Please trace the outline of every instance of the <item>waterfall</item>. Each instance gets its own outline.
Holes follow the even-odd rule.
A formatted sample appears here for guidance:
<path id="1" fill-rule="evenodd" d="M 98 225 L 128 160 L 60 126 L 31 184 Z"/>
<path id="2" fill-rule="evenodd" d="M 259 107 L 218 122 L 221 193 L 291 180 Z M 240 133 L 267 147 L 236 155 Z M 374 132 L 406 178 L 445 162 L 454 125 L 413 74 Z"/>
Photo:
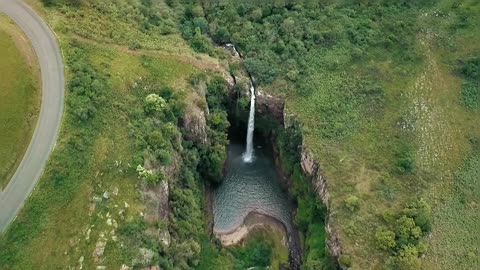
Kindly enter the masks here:
<path id="1" fill-rule="evenodd" d="M 254 78 L 249 73 L 250 79 L 250 98 L 251 96 L 250 105 L 250 110 L 248 122 L 247 138 L 246 143 L 246 150 L 243 155 L 243 161 L 247 163 L 252 162 L 254 158 L 253 141 L 255 110 L 255 95 Z M 229 50 L 232 55 L 236 57 L 241 58 L 242 56 L 236 48 L 234 44 L 230 43 L 224 45 L 225 49 Z M 235 81 L 235 76 L 234 79 Z"/>
<path id="2" fill-rule="evenodd" d="M 253 79 L 251 76 L 250 94 L 251 98 L 250 103 L 250 110 L 248 124 L 247 136 L 246 145 L 246 150 L 244 154 L 243 155 L 243 161 L 249 163 L 253 161 L 253 134 L 254 130 L 255 110 L 255 89 L 253 83 Z"/>

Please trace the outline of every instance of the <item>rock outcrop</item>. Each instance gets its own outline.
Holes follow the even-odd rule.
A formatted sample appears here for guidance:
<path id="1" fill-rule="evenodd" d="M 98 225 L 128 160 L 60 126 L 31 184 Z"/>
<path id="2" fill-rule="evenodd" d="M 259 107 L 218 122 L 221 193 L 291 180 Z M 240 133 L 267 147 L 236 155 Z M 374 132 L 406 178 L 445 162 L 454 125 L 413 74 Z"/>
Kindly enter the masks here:
<path id="1" fill-rule="evenodd" d="M 256 110 L 259 115 L 267 115 L 276 120 L 282 126 L 284 122 L 284 108 L 285 104 L 284 100 L 265 93 L 262 91 L 258 90 L 256 96 Z"/>
<path id="2" fill-rule="evenodd" d="M 183 121 L 183 126 L 186 131 L 186 138 L 191 141 L 197 144 L 206 144 L 208 140 L 207 133 L 207 127 L 206 118 L 205 114 L 203 110 L 196 106 L 189 106 L 186 111 Z"/>

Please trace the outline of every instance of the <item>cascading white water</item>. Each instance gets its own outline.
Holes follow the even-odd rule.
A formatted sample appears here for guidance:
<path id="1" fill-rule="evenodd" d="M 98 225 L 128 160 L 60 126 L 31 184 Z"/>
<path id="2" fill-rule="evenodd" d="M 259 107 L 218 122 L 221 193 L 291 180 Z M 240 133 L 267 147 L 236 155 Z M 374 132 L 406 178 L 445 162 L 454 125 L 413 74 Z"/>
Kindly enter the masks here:
<path id="1" fill-rule="evenodd" d="M 254 130 L 255 114 L 255 89 L 253 83 L 253 78 L 251 78 L 250 94 L 251 98 L 250 105 L 250 110 L 248 124 L 247 136 L 246 145 L 246 150 L 244 154 L 243 155 L 243 161 L 248 163 L 253 161 L 254 156 L 253 155 L 253 134 Z"/>

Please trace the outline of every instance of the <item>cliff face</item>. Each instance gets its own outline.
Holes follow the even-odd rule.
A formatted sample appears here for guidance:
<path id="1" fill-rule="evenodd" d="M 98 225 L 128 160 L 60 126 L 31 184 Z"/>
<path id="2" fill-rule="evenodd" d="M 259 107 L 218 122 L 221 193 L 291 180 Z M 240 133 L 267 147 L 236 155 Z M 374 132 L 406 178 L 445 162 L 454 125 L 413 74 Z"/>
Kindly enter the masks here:
<path id="1" fill-rule="evenodd" d="M 186 139 L 198 144 L 202 145 L 207 144 L 208 140 L 207 127 L 207 123 L 206 118 L 209 113 L 208 108 L 201 108 L 201 104 L 206 104 L 205 94 L 206 90 L 206 86 L 199 86 L 188 98 L 190 102 L 186 109 L 183 120 L 183 126 L 185 130 L 185 135 Z"/>
<path id="2" fill-rule="evenodd" d="M 328 182 L 326 177 L 322 175 L 321 170 L 319 165 L 314 159 L 310 151 L 303 146 L 302 145 L 301 160 L 301 166 L 304 172 L 311 180 L 316 194 L 319 199 L 326 205 L 327 209 L 329 209 L 329 201 Z M 338 237 L 335 229 L 332 225 L 332 217 L 329 213 L 326 224 L 327 240 L 327 245 L 330 253 L 333 257 L 337 258 L 342 254 L 342 249 L 340 241 Z"/>
<path id="3" fill-rule="evenodd" d="M 208 140 L 207 133 L 207 126 L 205 114 L 203 110 L 196 106 L 189 106 L 184 116 L 183 125 L 186 131 L 186 135 L 187 139 L 197 144 L 206 144 Z"/>

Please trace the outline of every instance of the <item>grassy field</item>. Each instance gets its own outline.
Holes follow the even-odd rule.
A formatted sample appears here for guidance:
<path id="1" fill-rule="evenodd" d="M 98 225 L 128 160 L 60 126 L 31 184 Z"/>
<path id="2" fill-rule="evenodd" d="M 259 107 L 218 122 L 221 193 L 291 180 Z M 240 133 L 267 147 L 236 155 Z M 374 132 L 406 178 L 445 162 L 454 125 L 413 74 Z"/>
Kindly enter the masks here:
<path id="1" fill-rule="evenodd" d="M 314 152 L 323 167 L 324 173 L 330 180 L 331 202 L 334 224 L 340 231 L 345 253 L 352 255 L 354 269 L 380 268 L 387 263 L 379 258 L 387 256 L 375 249 L 373 235 L 376 228 L 384 222 L 385 214 L 395 213 L 407 202 L 416 197 L 426 198 L 433 207 L 433 230 L 427 237 L 430 246 L 423 261 L 425 269 L 473 269 L 478 263 L 478 239 L 475 227 L 479 227 L 478 205 L 478 170 L 473 168 L 477 157 L 469 158 L 475 150 L 470 139 L 480 137 L 480 115 L 465 108 L 462 103 L 461 90 L 463 81 L 457 72 L 458 62 L 479 54 L 478 35 L 472 35 L 480 23 L 478 13 L 480 6 L 472 1 L 465 1 L 462 6 L 465 12 L 469 9 L 469 22 L 462 30 L 454 31 L 454 24 L 458 23 L 460 11 L 451 11 L 452 2 L 446 1 L 423 12 L 417 19 L 420 29 L 417 35 L 416 49 L 422 60 L 418 62 L 394 67 L 390 61 L 376 61 L 356 66 L 342 74 L 322 73 L 313 79 L 317 89 L 323 89 L 306 98 L 292 96 L 288 105 L 291 112 L 295 113 L 304 124 L 306 145 Z M 368 117 L 363 117 L 353 110 L 346 116 L 353 134 L 341 139 L 324 140 L 315 111 L 330 99 L 327 93 L 348 81 L 347 77 L 362 76 L 366 71 L 376 75 L 385 93 L 386 103 L 383 108 L 370 108 Z M 406 144 L 411 150 L 415 168 L 413 174 L 402 175 L 394 172 L 399 146 Z M 353 213 L 345 208 L 345 200 L 353 195 L 360 199 L 360 209 Z M 471 186 L 471 193 L 477 195 L 464 198 L 457 185 Z"/>
<path id="2" fill-rule="evenodd" d="M 0 86 L 1 90 L 0 95 L 0 190 L 5 187 L 15 171 L 21 160 L 30 142 L 35 126 L 40 106 L 40 94 L 39 71 L 36 56 L 27 39 L 23 33 L 10 19 L 3 15 L 0 15 L 0 60 Z"/>

